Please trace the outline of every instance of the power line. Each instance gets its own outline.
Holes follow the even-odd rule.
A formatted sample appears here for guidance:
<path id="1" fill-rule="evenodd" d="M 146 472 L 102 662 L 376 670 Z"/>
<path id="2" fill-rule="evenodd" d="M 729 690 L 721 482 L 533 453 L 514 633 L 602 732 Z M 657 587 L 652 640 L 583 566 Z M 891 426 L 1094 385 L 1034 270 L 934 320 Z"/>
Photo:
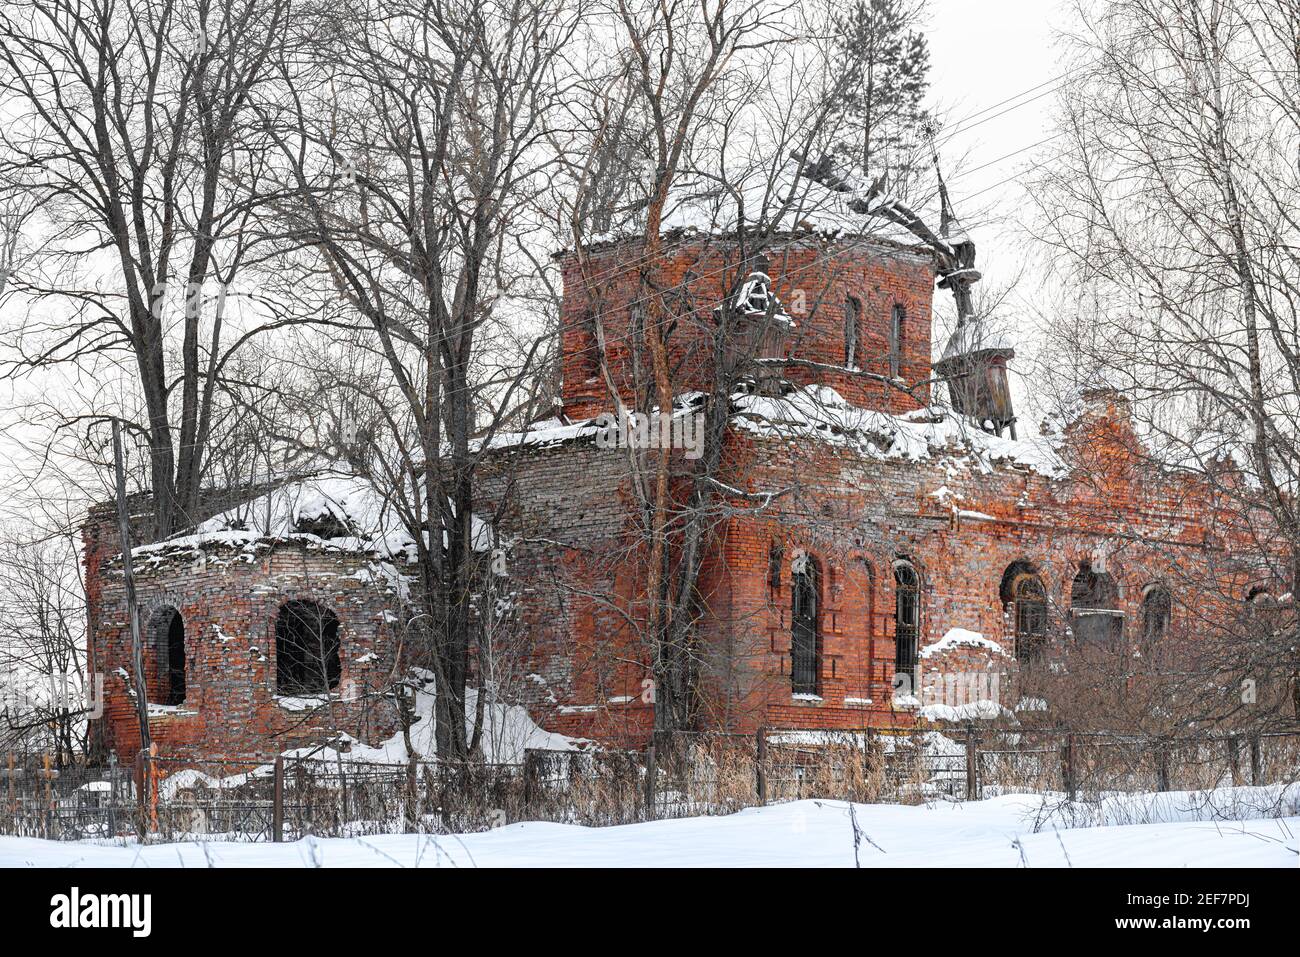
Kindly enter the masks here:
<path id="1" fill-rule="evenodd" d="M 936 143 L 936 148 L 948 142 L 954 137 L 1053 93 L 1058 90 L 1049 89 L 996 114 L 972 123 L 970 121 L 1015 100 L 1058 82 L 1085 68 L 1086 64 L 1082 64 L 968 115 L 961 120 Z M 1053 139 L 1062 134 L 1056 134 L 1029 146 L 1021 148 L 973 169 L 959 172 L 950 179 L 956 180 L 1026 151 Z M 624 262 L 624 263 L 591 277 L 586 281 L 590 283 L 638 267 L 648 261 L 648 256 Z M 679 249 L 695 241 L 693 237 L 685 237 L 660 251 L 660 255 L 669 251 Z"/>

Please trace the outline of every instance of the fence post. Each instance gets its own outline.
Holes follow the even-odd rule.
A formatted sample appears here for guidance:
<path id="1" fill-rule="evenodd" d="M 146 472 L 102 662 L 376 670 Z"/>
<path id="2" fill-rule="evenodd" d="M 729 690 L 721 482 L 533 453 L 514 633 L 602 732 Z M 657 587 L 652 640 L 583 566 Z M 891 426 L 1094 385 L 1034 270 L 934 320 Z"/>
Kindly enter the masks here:
<path id="1" fill-rule="evenodd" d="M 147 788 L 149 780 L 148 759 L 148 753 L 141 748 L 136 754 L 134 774 L 136 793 L 136 826 L 137 838 L 140 843 L 144 843 L 146 838 L 146 827 L 148 808 L 148 801 Z"/>
<path id="2" fill-rule="evenodd" d="M 531 819 L 536 787 L 534 778 L 538 775 L 537 763 L 538 759 L 537 752 L 532 749 L 525 749 L 523 763 L 523 799 L 525 819 Z"/>
<path id="3" fill-rule="evenodd" d="M 158 746 L 156 742 L 151 742 L 148 749 L 148 763 L 147 767 L 148 777 L 149 829 L 151 833 L 159 832 L 158 818 L 159 784 L 159 774 L 156 760 L 158 753 Z"/>
<path id="4" fill-rule="evenodd" d="M 272 840 L 276 843 L 283 843 L 284 803 L 284 759 L 282 754 L 277 754 L 274 763 L 273 798 Z"/>
<path id="5" fill-rule="evenodd" d="M 645 811 L 647 820 L 655 820 L 656 816 L 656 748 L 652 740 L 645 753 Z"/>
<path id="6" fill-rule="evenodd" d="M 1157 791 L 1166 792 L 1170 791 L 1169 768 L 1169 745 L 1167 740 L 1162 738 L 1156 742 L 1157 762 Z"/>
<path id="7" fill-rule="evenodd" d="M 408 828 L 413 833 L 419 831 L 420 808 L 418 784 L 418 765 L 416 755 L 412 753 L 408 759 L 406 774 L 407 797 L 406 802 L 406 815 Z"/>
<path id="8" fill-rule="evenodd" d="M 766 761 L 767 753 L 766 733 L 764 727 L 759 727 L 756 733 L 756 785 L 758 802 L 760 806 L 765 806 L 767 799 Z"/>
<path id="9" fill-rule="evenodd" d="M 118 760 L 115 751 L 110 751 L 108 757 L 108 775 L 110 787 L 109 803 L 107 811 L 109 826 L 109 833 L 111 837 L 117 837 L 117 803 L 119 799 L 118 778 Z"/>
<path id="10" fill-rule="evenodd" d="M 1077 799 L 1077 752 L 1076 735 L 1068 732 L 1063 750 L 1063 762 L 1062 770 L 1063 781 L 1068 800 L 1072 802 Z"/>
<path id="11" fill-rule="evenodd" d="M 1259 735 L 1256 733 L 1250 736 L 1249 743 L 1251 774 L 1251 784 L 1257 786 L 1263 783 L 1262 778 L 1260 743 Z"/>
<path id="12" fill-rule="evenodd" d="M 1239 740 L 1237 734 L 1233 733 L 1228 736 L 1227 740 L 1229 764 L 1233 786 L 1241 786 L 1242 781 Z"/>
<path id="13" fill-rule="evenodd" d="M 978 742 L 973 722 L 967 722 L 965 743 L 966 751 L 966 800 L 976 800 L 978 792 Z"/>

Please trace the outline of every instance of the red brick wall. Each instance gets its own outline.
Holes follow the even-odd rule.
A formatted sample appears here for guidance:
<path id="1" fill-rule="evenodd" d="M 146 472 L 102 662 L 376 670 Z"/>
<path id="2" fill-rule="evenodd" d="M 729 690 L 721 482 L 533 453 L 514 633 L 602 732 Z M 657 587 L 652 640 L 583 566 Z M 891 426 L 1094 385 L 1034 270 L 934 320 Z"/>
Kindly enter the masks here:
<path id="1" fill-rule="evenodd" d="M 266 756 L 343 732 L 373 744 L 395 732 L 393 707 L 372 694 L 393 670 L 394 643 L 386 616 L 397 606 L 393 594 L 372 581 L 366 557 L 322 551 L 291 544 L 259 548 L 254 557 L 220 544 L 158 560 L 137 558 L 136 585 L 142 621 L 150 699 L 155 700 L 160 689 L 158 657 L 148 628 L 154 611 L 169 606 L 179 610 L 185 623 L 186 693 L 184 704 L 150 718 L 150 733 L 163 755 L 218 757 Z M 293 599 L 312 599 L 333 610 L 340 620 L 341 679 L 338 699 L 329 706 L 305 711 L 286 710 L 276 693 L 275 619 L 282 602 Z M 93 649 L 99 670 L 105 674 L 106 713 L 101 723 L 106 745 L 126 760 L 139 746 L 139 731 L 128 679 L 131 648 L 119 562 L 98 557 L 92 582 L 96 593 L 97 623 Z"/>
<path id="2" fill-rule="evenodd" d="M 764 509 L 739 499 L 709 545 L 699 587 L 707 612 L 699 632 L 702 727 L 746 731 L 756 727 L 849 728 L 910 724 L 914 714 L 894 707 L 892 688 L 895 655 L 893 562 L 906 556 L 921 574 L 921 646 L 960 626 L 1013 650 L 998 590 L 1011 563 L 1030 562 L 1042 576 L 1056 623 L 1066 621 L 1077 564 L 1104 552 L 1132 631 L 1145 585 L 1160 578 L 1219 580 L 1225 595 L 1241 584 L 1237 557 L 1259 547 L 1243 538 L 1202 487 L 1144 468 L 1121 405 L 1096 401 L 1065 435 L 1073 475 L 1057 479 L 1005 463 L 987 470 L 955 449 L 920 462 L 874 456 L 812 438 L 728 433 L 719 480 L 747 492 L 787 490 Z M 643 743 L 654 718 L 646 689 L 652 654 L 638 628 L 644 620 L 645 556 L 625 449 L 601 450 L 589 436 L 572 441 L 499 450 L 484 463 L 479 489 L 483 515 L 501 508 L 500 532 L 510 546 L 507 578 L 519 604 L 525 645 L 515 669 L 518 693 L 545 728 L 625 744 Z M 190 662 L 185 713 L 155 717 L 150 729 L 164 749 L 219 754 L 272 753 L 338 729 L 374 742 L 392 732 L 390 711 L 364 698 L 340 703 L 334 719 L 283 710 L 274 698 L 273 618 L 288 598 L 316 597 L 341 617 L 343 679 L 364 690 L 390 668 L 394 642 L 383 618 L 394 598 L 363 579 L 365 558 L 281 546 L 243 562 L 217 549 L 204 566 L 176 559 L 140 568 L 141 606 L 176 605 L 185 617 Z M 862 297 L 870 353 L 881 356 L 891 306 L 902 301 L 909 317 L 902 376 L 920 382 L 929 376 L 932 264 L 914 254 L 888 248 L 851 249 L 838 262 L 807 240 L 770 257 L 778 295 L 792 304 L 800 287 L 809 295 L 791 354 L 832 365 L 843 360 L 843 298 L 851 292 Z M 628 387 L 627 304 L 638 292 L 640 279 L 628 266 L 637 244 L 620 244 L 593 255 L 602 286 L 584 285 L 574 257 L 564 260 L 564 410 L 577 419 L 608 409 L 601 383 L 588 378 L 582 354 L 589 333 L 583 322 L 599 290 L 618 306 L 604 311 L 618 382 Z M 801 548 L 820 566 L 820 678 L 816 700 L 795 699 L 790 686 L 790 565 Z M 105 531 L 87 529 L 86 559 L 96 666 L 104 673 L 126 664 L 120 573 L 105 559 L 118 551 Z M 693 273 L 692 288 L 705 315 L 736 273 L 709 275 L 727 265 L 725 250 L 698 243 L 682 246 L 655 279 L 674 285 Z M 841 373 L 790 369 L 790 379 L 830 383 L 856 405 L 903 413 L 918 403 L 898 391 Z M 704 321 L 673 333 L 678 389 L 705 385 Z M 137 731 L 125 687 L 110 677 L 106 736 L 122 752 L 134 749 Z M 982 652 L 965 650 L 922 661 L 926 677 L 1000 665 Z M 1211 608 L 1211 599 L 1175 595 L 1175 625 L 1181 605 Z M 945 485 L 966 516 L 932 493 Z M 774 546 L 780 546 L 779 581 L 769 576 Z M 676 458 L 679 477 L 690 464 Z"/>
<path id="3" fill-rule="evenodd" d="M 767 252 L 774 289 L 797 323 L 786 356 L 841 367 L 845 359 L 845 303 L 851 295 L 862 304 L 860 369 L 880 375 L 889 374 L 887 339 L 894 304 L 904 306 L 905 317 L 899 374 L 907 383 L 926 383 L 930 377 L 930 318 L 935 273 L 929 256 L 887 245 L 850 239 L 822 242 L 806 238 L 785 241 Z M 589 253 L 585 267 L 572 253 L 563 259 L 564 300 L 562 312 L 562 393 L 565 413 L 575 419 L 591 417 L 611 406 L 598 370 L 590 315 L 602 316 L 612 375 L 627 399 L 633 382 L 631 306 L 644 300 L 642 242 L 626 241 Z M 680 320 L 668 338 L 677 392 L 710 388 L 712 309 L 749 273 L 734 248 L 714 240 L 672 241 L 648 279 L 669 291 L 666 300 L 687 290 L 695 318 Z M 799 384 L 818 382 L 833 386 L 855 405 L 903 413 L 925 403 L 930 387 L 921 384 L 913 398 L 877 381 L 826 370 L 791 367 L 786 377 Z"/>
<path id="4" fill-rule="evenodd" d="M 1155 580 L 1207 580 L 1206 595 L 1176 595 L 1175 627 L 1182 604 L 1203 610 L 1237 585 L 1217 580 L 1239 574 L 1234 554 L 1247 555 L 1252 544 L 1238 538 L 1203 488 L 1144 468 L 1132 456 L 1133 436 L 1119 409 L 1094 409 L 1070 431 L 1067 453 L 1084 471 L 1057 479 L 1005 463 L 988 472 L 959 459 L 915 462 L 874 457 L 819 441 L 730 433 L 721 481 L 748 491 L 793 489 L 767 510 L 738 499 L 735 514 L 720 529 L 699 585 L 709 611 L 701 627 L 703 727 L 745 731 L 758 727 L 849 728 L 911 724 L 913 710 L 893 707 L 895 559 L 907 556 L 921 574 L 921 647 L 939 640 L 950 628 L 967 628 L 1015 653 L 999 590 L 1009 566 L 1027 560 L 1042 576 L 1056 628 L 1068 623 L 1071 584 L 1080 563 L 1104 551 L 1132 637 L 1139 621 L 1143 588 Z M 539 721 L 564 733 L 626 741 L 649 728 L 650 709 L 639 697 L 650 663 L 633 621 L 643 614 L 644 564 L 628 495 L 626 452 L 598 450 L 586 439 L 564 445 L 517 451 L 511 465 L 520 502 L 505 522 L 523 533 L 567 543 L 565 550 L 540 550 L 518 572 L 543 592 L 536 568 L 546 565 L 563 582 L 553 581 L 559 615 L 540 596 L 534 606 L 535 667 L 567 675 L 554 702 L 533 702 Z M 796 699 L 790 688 L 790 566 L 800 548 L 815 557 L 820 568 L 821 700 Z M 964 648 L 921 660 L 921 679 L 932 687 L 954 673 L 998 671 L 1004 705 L 1016 704 L 1016 661 L 979 649 Z M 774 543 L 782 547 L 779 584 L 773 589 L 769 575 Z M 967 517 L 930 493 L 947 486 Z"/>

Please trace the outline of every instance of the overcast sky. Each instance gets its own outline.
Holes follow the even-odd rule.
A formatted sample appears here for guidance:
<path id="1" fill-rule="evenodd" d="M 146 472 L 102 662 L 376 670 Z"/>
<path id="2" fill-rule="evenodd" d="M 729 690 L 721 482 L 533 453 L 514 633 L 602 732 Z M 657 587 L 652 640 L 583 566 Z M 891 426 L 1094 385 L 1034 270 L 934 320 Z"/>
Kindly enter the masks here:
<path id="1" fill-rule="evenodd" d="M 1065 25 L 1068 13 L 1060 0 L 930 0 L 930 20 L 926 31 L 931 49 L 931 100 L 950 121 L 949 131 L 940 135 L 940 152 L 957 212 L 977 243 L 978 265 L 990 285 L 1002 284 L 1021 271 L 1024 255 L 1014 226 L 1025 197 L 1020 175 L 1033 163 L 1051 155 L 1051 144 L 1027 150 L 1050 134 L 1046 126 L 1053 101 L 1050 82 L 1061 74 L 1052 28 Z M 29 467 L 16 464 L 23 457 L 10 438 L 0 432 L 0 500 L 0 521 L 23 517 L 22 475 Z M 1025 274 L 1007 308 L 1021 308 L 1036 299 L 1038 281 L 1031 271 Z M 1032 344 L 1025 343 L 1024 360 L 1012 363 L 1017 400 L 1023 404 L 1024 379 Z M 10 404 L 12 393 L 8 383 L 0 383 L 0 407 Z M 0 427 L 11 424 L 4 414 Z"/>
<path id="2" fill-rule="evenodd" d="M 952 137 L 940 132 L 940 154 L 944 167 L 970 171 L 950 177 L 949 188 L 957 213 L 977 244 L 977 263 L 988 286 L 997 287 L 1021 277 L 1005 307 L 1020 338 L 1017 360 L 1011 362 L 1012 381 L 1022 433 L 1034 431 L 1035 415 L 1025 380 L 1035 351 L 1029 315 L 1046 306 L 1045 290 L 1016 226 L 1026 205 L 1024 174 L 1030 166 L 1053 156 L 1053 143 L 1038 144 L 1052 134 L 1048 123 L 1055 100 L 1053 81 L 1063 73 L 1053 31 L 1070 26 L 1070 0 L 929 0 L 932 15 L 927 33 L 931 54 L 931 97 L 948 118 Z"/>

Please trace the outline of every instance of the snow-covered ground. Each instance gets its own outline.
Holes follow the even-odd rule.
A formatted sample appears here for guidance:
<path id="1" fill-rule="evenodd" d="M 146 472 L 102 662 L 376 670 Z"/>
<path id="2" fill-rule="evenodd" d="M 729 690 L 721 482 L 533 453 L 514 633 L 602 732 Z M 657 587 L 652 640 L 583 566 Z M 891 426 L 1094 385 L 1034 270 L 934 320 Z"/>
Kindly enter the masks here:
<path id="1" fill-rule="evenodd" d="M 195 843 L 134 846 L 52 842 L 0 836 L 0 867 L 102 867 L 519 866 L 651 867 L 656 866 L 774 866 L 853 867 L 855 837 L 848 803 L 808 800 L 746 811 L 729 816 L 693 818 L 602 828 L 545 823 L 517 823 L 488 832 L 453 836 L 387 835 L 364 838 L 307 840 L 282 844 Z M 863 867 L 968 866 L 1043 867 L 1297 867 L 1300 838 L 1300 815 L 1289 800 L 1280 805 L 1284 817 L 1258 817 L 1247 820 L 1212 820 L 1222 813 L 1182 794 L 1127 798 L 1123 820 L 1131 820 L 1139 803 L 1142 819 L 1165 822 L 1068 828 L 1043 823 L 1043 798 L 1030 795 L 1010 795 L 977 802 L 921 805 L 853 805 L 862 839 L 857 853 Z"/>

